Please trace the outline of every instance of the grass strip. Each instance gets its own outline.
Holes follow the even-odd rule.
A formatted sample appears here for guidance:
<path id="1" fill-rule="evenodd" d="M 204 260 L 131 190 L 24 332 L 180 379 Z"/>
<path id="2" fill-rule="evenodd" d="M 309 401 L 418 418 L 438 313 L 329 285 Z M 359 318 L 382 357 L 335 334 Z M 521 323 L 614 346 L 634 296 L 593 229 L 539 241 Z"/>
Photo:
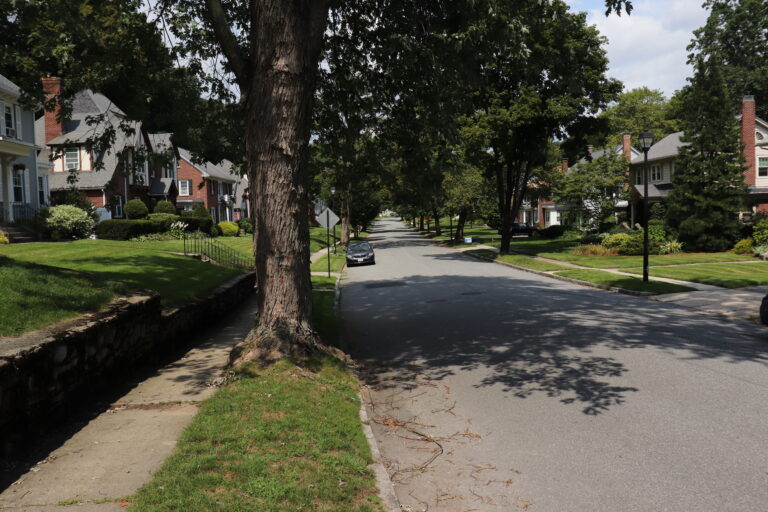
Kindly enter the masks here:
<path id="1" fill-rule="evenodd" d="M 50 242 L 9 245 L 0 247 L 0 256 L 6 256 L 19 261 L 69 269 L 87 273 L 100 282 L 122 282 L 133 288 L 143 288 L 156 291 L 161 295 L 161 302 L 165 306 L 181 303 L 204 295 L 213 288 L 241 272 L 240 271 L 214 265 L 191 258 L 164 252 L 106 244 L 99 240 L 80 240 L 71 242 Z M 35 293 L 44 294 L 44 290 L 39 287 Z"/>
<path id="2" fill-rule="evenodd" d="M 470 250 L 467 253 L 479 256 L 488 259 L 496 260 L 512 264 L 518 266 L 535 270 L 546 271 L 564 270 L 569 268 L 558 264 L 533 258 L 529 256 L 509 254 L 503 255 L 491 250 L 485 249 Z"/>
<path id="3" fill-rule="evenodd" d="M 330 260 L 331 266 L 331 272 L 341 272 L 346 262 L 345 255 L 341 249 L 337 249 L 337 254 L 335 255 L 331 254 Z M 326 254 L 311 265 L 311 272 L 326 272 L 328 269 L 328 256 Z"/>
<path id="4" fill-rule="evenodd" d="M 114 298 L 127 292 L 127 287 L 120 283 L 99 280 L 80 273 L 16 261 L 5 257 L 0 257 L 0 332 L 0 336 L 18 336 L 26 332 L 46 327 L 66 319 L 97 310 Z"/>
<path id="5" fill-rule="evenodd" d="M 768 283 L 768 262 L 757 262 L 753 263 L 731 263 L 690 265 L 671 267 L 651 267 L 650 275 L 723 287 L 731 289 L 764 285 Z M 631 273 L 642 274 L 642 268 L 633 268 L 626 271 Z"/>
<path id="6" fill-rule="evenodd" d="M 557 275 L 601 285 L 602 285 L 634 291 L 649 292 L 655 294 L 661 294 L 682 292 L 696 290 L 693 288 L 676 284 L 658 281 L 650 281 L 644 284 L 641 278 L 626 276 L 598 270 L 587 270 L 575 269 L 555 272 Z"/>
<path id="7" fill-rule="evenodd" d="M 300 367 L 288 357 L 264 369 L 252 364 L 241 367 L 236 379 L 224 386 L 203 404 L 199 413 L 181 436 L 175 451 L 153 478 L 132 499 L 132 509 L 144 512 L 186 510 L 241 512 L 257 510 L 267 512 L 319 511 L 334 512 L 382 512 L 373 473 L 368 466 L 372 461 L 369 448 L 360 424 L 357 380 L 343 363 L 330 357 L 315 357 Z M 331 332 L 338 332 L 333 311 L 333 293 L 314 291 L 315 316 L 320 332 L 327 342 Z"/>

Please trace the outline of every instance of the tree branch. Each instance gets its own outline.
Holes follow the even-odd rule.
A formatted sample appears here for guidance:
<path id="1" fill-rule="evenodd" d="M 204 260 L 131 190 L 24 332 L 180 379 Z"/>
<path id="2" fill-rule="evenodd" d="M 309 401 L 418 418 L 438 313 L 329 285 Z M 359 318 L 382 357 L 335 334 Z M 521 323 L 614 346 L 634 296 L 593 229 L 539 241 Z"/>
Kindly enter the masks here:
<path id="1" fill-rule="evenodd" d="M 220 0 L 206 0 L 209 15 L 215 34 L 230 65 L 238 83 L 243 91 L 246 83 L 246 62 L 242 53 L 242 49 L 238 44 L 229 26 L 224 9 Z"/>

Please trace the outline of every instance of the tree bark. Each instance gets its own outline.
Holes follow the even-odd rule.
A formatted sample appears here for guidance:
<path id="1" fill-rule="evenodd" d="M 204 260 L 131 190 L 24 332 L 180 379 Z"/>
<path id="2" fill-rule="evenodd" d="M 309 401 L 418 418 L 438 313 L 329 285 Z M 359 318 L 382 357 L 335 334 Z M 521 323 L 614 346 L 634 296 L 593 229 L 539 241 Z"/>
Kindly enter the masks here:
<path id="1" fill-rule="evenodd" d="M 351 201 L 351 185 L 349 185 L 348 190 L 344 193 L 342 193 L 341 214 L 341 225 L 340 244 L 345 248 L 348 244 L 350 239 L 351 209 L 350 205 Z"/>
<path id="2" fill-rule="evenodd" d="M 436 209 L 433 213 L 435 221 L 434 220 L 435 234 L 437 236 L 441 236 L 442 234 L 442 229 L 440 223 L 440 218 Z"/>
<path id="3" fill-rule="evenodd" d="M 424 220 L 425 220 L 423 215 L 420 215 L 419 218 L 419 231 L 424 231 Z"/>
<path id="4" fill-rule="evenodd" d="M 462 243 L 464 235 L 464 226 L 465 226 L 468 214 L 468 208 L 462 208 L 459 213 L 459 217 L 456 225 L 454 237 L 454 243 Z"/>
<path id="5" fill-rule="evenodd" d="M 245 142 L 254 220 L 254 252 L 256 261 L 258 313 L 256 325 L 247 338 L 233 350 L 229 361 L 235 365 L 248 360 L 267 362 L 289 355 L 304 356 L 316 350 L 319 345 L 312 323 L 311 285 L 309 267 L 309 248 L 307 182 L 307 153 L 315 78 L 327 14 L 327 2 L 320 0 L 258 0 L 253 9 L 251 52 L 247 88 L 241 91 L 245 120 Z"/>

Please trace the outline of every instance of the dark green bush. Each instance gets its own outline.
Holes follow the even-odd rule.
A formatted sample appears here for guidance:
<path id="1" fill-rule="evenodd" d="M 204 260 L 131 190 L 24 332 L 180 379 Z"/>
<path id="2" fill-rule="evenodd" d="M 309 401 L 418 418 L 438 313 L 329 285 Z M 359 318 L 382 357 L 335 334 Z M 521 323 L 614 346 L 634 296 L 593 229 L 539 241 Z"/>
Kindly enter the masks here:
<path id="1" fill-rule="evenodd" d="M 221 230 L 218 226 L 214 225 L 212 225 L 209 234 L 213 237 L 217 237 L 222 235 L 222 231 Z"/>
<path id="2" fill-rule="evenodd" d="M 187 224 L 187 231 L 199 231 L 210 234 L 213 226 L 213 221 L 210 216 L 206 217 L 183 216 L 181 221 Z"/>
<path id="3" fill-rule="evenodd" d="M 246 217 L 237 222 L 240 228 L 241 229 L 250 234 L 253 233 L 253 226 L 251 220 L 251 219 Z"/>
<path id="4" fill-rule="evenodd" d="M 202 204 L 198 203 L 190 210 L 182 210 L 181 214 L 185 217 L 189 216 L 190 217 L 211 217 L 210 212 Z"/>
<path id="5" fill-rule="evenodd" d="M 604 238 L 597 234 L 587 234 L 579 240 L 582 245 L 597 244 L 601 244 L 603 239 Z"/>
<path id="6" fill-rule="evenodd" d="M 149 212 L 147 207 L 144 202 L 139 199 L 132 199 L 127 202 L 124 209 L 128 219 L 142 219 L 146 218 Z"/>
<path id="7" fill-rule="evenodd" d="M 180 220 L 182 218 L 179 216 L 174 214 L 160 213 L 152 213 L 147 216 L 147 220 L 155 221 L 163 224 L 165 230 L 170 229 L 171 224 Z"/>
<path id="8" fill-rule="evenodd" d="M 154 214 L 176 214 L 176 209 L 174 205 L 170 201 L 162 200 L 155 205 L 154 210 Z"/>
<path id="9" fill-rule="evenodd" d="M 166 223 L 164 221 L 144 220 L 132 220 L 114 219 L 104 221 L 96 226 L 95 231 L 98 238 L 117 240 L 127 240 L 142 235 L 167 231 Z"/>
<path id="10" fill-rule="evenodd" d="M 562 225 L 553 225 L 539 231 L 541 237 L 549 239 L 557 238 L 563 235 L 566 231 L 566 227 Z"/>

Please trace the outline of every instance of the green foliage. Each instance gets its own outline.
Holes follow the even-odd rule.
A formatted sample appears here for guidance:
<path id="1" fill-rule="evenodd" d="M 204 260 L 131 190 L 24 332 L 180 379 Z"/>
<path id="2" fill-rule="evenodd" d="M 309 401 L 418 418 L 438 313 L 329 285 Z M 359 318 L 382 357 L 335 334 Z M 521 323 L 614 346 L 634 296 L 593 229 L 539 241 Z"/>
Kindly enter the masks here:
<path id="1" fill-rule="evenodd" d="M 57 196 L 58 200 L 56 202 L 57 205 L 70 205 L 78 207 L 87 213 L 94 221 L 98 221 L 98 214 L 96 213 L 96 209 L 94 205 L 87 197 L 84 193 L 76 189 L 67 189 L 63 195 Z"/>
<path id="2" fill-rule="evenodd" d="M 665 240 L 660 244 L 659 249 L 659 254 L 663 255 L 672 254 L 678 254 L 682 252 L 683 248 L 682 243 L 676 240 Z"/>
<path id="3" fill-rule="evenodd" d="M 199 231 L 210 234 L 213 228 L 215 228 L 212 218 L 209 215 L 205 217 L 183 216 L 181 221 L 187 224 L 187 231 Z"/>
<path id="4" fill-rule="evenodd" d="M 176 214 L 176 208 L 171 201 L 162 200 L 158 201 L 154 208 L 154 214 Z"/>
<path id="5" fill-rule="evenodd" d="M 196 203 L 191 210 L 182 210 L 181 213 L 182 217 L 196 217 L 203 218 L 208 217 L 210 218 L 211 216 L 210 212 L 205 208 L 205 206 L 199 203 Z"/>
<path id="6" fill-rule="evenodd" d="M 53 239 L 68 238 L 82 238 L 89 235 L 93 227 L 93 220 L 86 212 L 76 206 L 68 205 L 61 205 L 50 208 L 48 216 L 46 220 L 46 226 Z"/>
<path id="7" fill-rule="evenodd" d="M 615 223 L 614 213 L 616 201 L 625 197 L 625 188 L 627 161 L 623 156 L 615 154 L 610 148 L 606 148 L 605 154 L 591 161 L 576 165 L 560 179 L 553 192 L 555 200 L 573 206 L 567 211 L 573 222 L 580 218 L 586 221 L 586 227 L 598 230 L 606 225 Z M 614 222 L 608 222 L 612 218 Z"/>
<path id="8" fill-rule="evenodd" d="M 751 238 L 745 238 L 736 243 L 733 248 L 733 252 L 737 254 L 753 254 L 755 245 L 754 244 L 754 240 Z"/>
<path id="9" fill-rule="evenodd" d="M 216 225 L 212 225 L 210 229 L 209 234 L 213 237 L 217 237 L 222 235 L 222 230 Z"/>
<path id="10" fill-rule="evenodd" d="M 651 220 L 662 220 L 662 221 L 666 218 L 667 206 L 662 202 L 655 202 L 650 206 L 649 211 L 649 215 Z"/>
<path id="11" fill-rule="evenodd" d="M 245 217 L 247 218 L 243 218 L 238 221 L 238 226 L 248 234 L 252 234 L 253 232 L 253 226 L 251 220 L 252 219 Z"/>
<path id="12" fill-rule="evenodd" d="M 235 222 L 223 221 L 225 222 L 220 222 L 217 226 L 222 236 L 229 237 L 235 236 L 239 236 L 239 226 Z"/>
<path id="13" fill-rule="evenodd" d="M 564 234 L 566 230 L 566 226 L 562 225 L 553 225 L 539 231 L 541 238 L 552 239 L 560 237 Z"/>
<path id="14" fill-rule="evenodd" d="M 768 244 L 765 244 L 761 245 L 755 245 L 754 248 L 754 253 L 759 256 L 764 256 L 768 254 Z"/>
<path id="15" fill-rule="evenodd" d="M 617 233 L 613 234 L 610 234 L 603 239 L 602 244 L 604 247 L 612 249 L 617 249 L 628 242 L 632 235 L 629 233 Z"/>
<path id="16" fill-rule="evenodd" d="M 764 218 L 754 223 L 753 228 L 753 233 L 752 237 L 756 246 L 764 245 L 768 244 L 768 219 Z"/>
<path id="17" fill-rule="evenodd" d="M 138 199 L 133 199 L 128 201 L 125 205 L 124 210 L 127 217 L 132 220 L 143 219 L 147 217 L 149 211 L 146 205 L 142 200 Z"/>
<path id="18" fill-rule="evenodd" d="M 99 239 L 122 240 L 128 240 L 145 234 L 158 233 L 164 232 L 168 230 L 168 225 L 166 221 L 137 220 L 112 219 L 101 222 L 96 227 L 96 234 Z"/>
<path id="19" fill-rule="evenodd" d="M 683 124 L 685 135 L 682 141 L 691 143 L 682 147 L 676 160 L 673 181 L 674 188 L 667 198 L 667 223 L 687 251 L 722 251 L 732 246 L 739 236 L 740 224 L 734 213 L 743 209 L 744 186 L 739 123 L 734 114 L 735 105 L 724 83 L 722 71 L 715 61 L 698 58 L 696 64 L 695 73 L 683 96 L 685 106 Z"/>
<path id="20" fill-rule="evenodd" d="M 586 243 L 588 244 L 583 244 L 576 247 L 572 250 L 573 254 L 581 255 L 594 256 L 610 256 L 618 254 L 618 250 L 613 248 L 609 248 L 599 244 L 595 243 Z"/>
<path id="21" fill-rule="evenodd" d="M 744 95 L 755 95 L 757 115 L 763 118 L 768 118 L 768 62 L 765 57 L 768 53 L 768 39 L 765 34 L 768 23 L 768 11 L 763 0 L 706 0 L 703 5 L 710 11 L 705 25 L 694 32 L 694 39 L 691 45 L 693 51 L 691 60 L 701 57 L 713 59 L 722 66 L 724 79 L 731 92 L 738 98 Z"/>
<path id="22" fill-rule="evenodd" d="M 10 243 L 8 238 L 6 234 L 4 232 L 0 232 L 0 245 L 5 245 Z"/>
<path id="23" fill-rule="evenodd" d="M 669 134 L 679 130 L 679 120 L 674 119 L 673 115 L 670 111 L 667 100 L 660 90 L 656 90 L 643 86 L 622 93 L 616 103 L 604 111 L 600 117 L 606 119 L 608 123 L 608 144 L 614 146 L 622 143 L 622 135 L 626 133 L 635 134 L 648 130 L 654 133 L 657 141 Z"/>

